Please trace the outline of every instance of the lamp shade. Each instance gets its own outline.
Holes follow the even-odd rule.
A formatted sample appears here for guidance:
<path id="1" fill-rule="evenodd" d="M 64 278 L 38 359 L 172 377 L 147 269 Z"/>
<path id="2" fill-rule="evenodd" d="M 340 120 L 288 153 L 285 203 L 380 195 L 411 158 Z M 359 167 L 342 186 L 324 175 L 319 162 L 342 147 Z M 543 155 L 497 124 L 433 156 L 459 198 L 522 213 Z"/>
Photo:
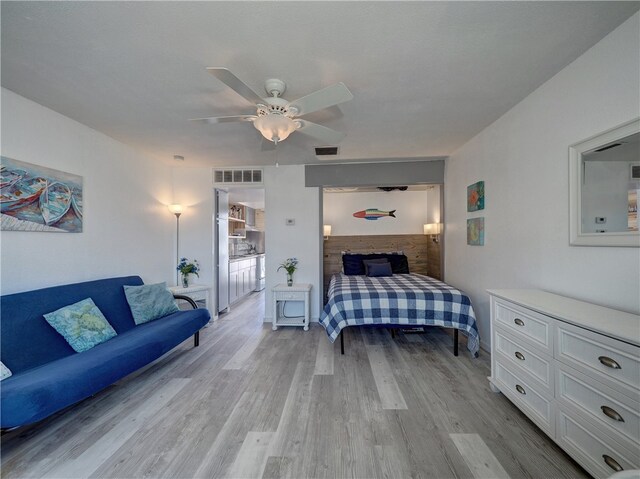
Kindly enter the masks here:
<path id="1" fill-rule="evenodd" d="M 437 235 L 441 234 L 442 224 L 440 223 L 434 223 L 432 224 L 424 224 L 423 227 L 425 236 L 426 235 Z"/>
<path id="2" fill-rule="evenodd" d="M 172 205 L 168 205 L 168 208 L 171 213 L 179 215 L 180 214 L 183 212 L 183 208 L 181 205 L 177 204 L 170 204 Z"/>
<path id="3" fill-rule="evenodd" d="M 257 118 L 253 122 L 254 127 L 260 131 L 265 138 L 276 143 L 285 140 L 296 128 L 294 121 L 284 115 L 274 114 L 268 114 Z"/>
<path id="4" fill-rule="evenodd" d="M 331 235 L 332 227 L 331 225 L 323 225 L 323 228 L 324 236 L 329 236 Z"/>

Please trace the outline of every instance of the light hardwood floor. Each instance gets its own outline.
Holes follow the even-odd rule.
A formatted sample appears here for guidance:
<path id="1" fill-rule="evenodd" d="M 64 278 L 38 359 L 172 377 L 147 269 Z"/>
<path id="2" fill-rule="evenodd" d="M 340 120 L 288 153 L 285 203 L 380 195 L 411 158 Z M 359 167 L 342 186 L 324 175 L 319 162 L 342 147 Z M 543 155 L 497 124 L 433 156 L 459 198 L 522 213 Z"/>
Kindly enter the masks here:
<path id="1" fill-rule="evenodd" d="M 2 436 L 2 477 L 209 478 L 217 477 L 440 478 L 548 478 L 589 477 L 502 395 L 490 392 L 486 378 L 490 371 L 488 354 L 471 359 L 462 345 L 460 357 L 453 357 L 450 336 L 435 327 L 426 334 L 398 334 L 394 340 L 385 330 L 346 330 L 346 354 L 341 357 L 338 344 L 330 345 L 323 328 L 313 324 L 309 332 L 285 327 L 275 331 L 262 324 L 264 293 L 255 294 L 213 325 L 203 330 L 198 349 L 189 340 L 144 370 L 122 380 L 101 393 L 37 425 Z"/>

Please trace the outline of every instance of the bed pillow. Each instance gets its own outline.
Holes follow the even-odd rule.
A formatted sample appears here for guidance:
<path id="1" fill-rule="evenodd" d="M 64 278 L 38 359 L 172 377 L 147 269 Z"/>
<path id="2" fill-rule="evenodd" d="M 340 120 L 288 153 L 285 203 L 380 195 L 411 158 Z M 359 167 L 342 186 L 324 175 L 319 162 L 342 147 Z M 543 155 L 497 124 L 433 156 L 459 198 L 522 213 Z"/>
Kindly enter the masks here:
<path id="1" fill-rule="evenodd" d="M 366 260 L 385 258 L 391 263 L 393 274 L 410 274 L 407 256 L 403 254 L 391 253 L 381 253 L 361 254 L 351 253 L 342 255 L 343 269 L 343 273 L 346 275 L 365 275 L 366 273 L 363 261 Z"/>
<path id="2" fill-rule="evenodd" d="M 388 258 L 376 258 L 374 259 L 367 259 L 363 260 L 364 270 L 365 268 L 365 274 L 368 275 L 368 268 L 370 264 L 380 264 L 389 263 L 389 262 Z"/>
<path id="3" fill-rule="evenodd" d="M 390 262 L 385 263 L 371 263 L 368 267 L 368 272 L 367 276 L 372 277 L 383 277 L 392 276 L 393 274 Z"/>
<path id="4" fill-rule="evenodd" d="M 1 381 L 11 376 L 13 374 L 12 373 L 0 360 L 0 381 Z"/>
<path id="5" fill-rule="evenodd" d="M 166 288 L 166 282 L 154 284 L 137 286 L 123 285 L 126 298 L 131 310 L 136 325 L 142 324 L 168 315 L 180 311 L 171 292 Z"/>
<path id="6" fill-rule="evenodd" d="M 74 304 L 59 309 L 53 312 L 49 313 L 43 315 L 46 320 L 67 342 L 76 352 L 83 352 L 116 336 L 116 332 L 106 319 L 102 313 L 90 297 Z"/>

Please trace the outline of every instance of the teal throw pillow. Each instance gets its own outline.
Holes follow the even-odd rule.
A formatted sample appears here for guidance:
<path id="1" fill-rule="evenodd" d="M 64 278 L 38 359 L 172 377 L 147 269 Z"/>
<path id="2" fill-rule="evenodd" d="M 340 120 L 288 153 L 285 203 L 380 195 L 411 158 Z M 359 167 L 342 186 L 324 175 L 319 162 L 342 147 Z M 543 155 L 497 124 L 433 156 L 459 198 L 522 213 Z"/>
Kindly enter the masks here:
<path id="1" fill-rule="evenodd" d="M 46 320 L 69 344 L 76 352 L 83 352 L 116 336 L 116 332 L 106 319 L 90 297 L 77 303 L 62 308 L 53 312 L 44 315 Z"/>
<path id="2" fill-rule="evenodd" d="M 162 283 L 137 286 L 123 286 L 126 298 L 131 310 L 136 325 L 142 324 L 168 315 L 180 311 L 171 292 L 167 290 L 166 283 Z"/>
<path id="3" fill-rule="evenodd" d="M 0 381 L 5 379 L 11 376 L 12 374 L 10 370 L 0 361 Z"/>

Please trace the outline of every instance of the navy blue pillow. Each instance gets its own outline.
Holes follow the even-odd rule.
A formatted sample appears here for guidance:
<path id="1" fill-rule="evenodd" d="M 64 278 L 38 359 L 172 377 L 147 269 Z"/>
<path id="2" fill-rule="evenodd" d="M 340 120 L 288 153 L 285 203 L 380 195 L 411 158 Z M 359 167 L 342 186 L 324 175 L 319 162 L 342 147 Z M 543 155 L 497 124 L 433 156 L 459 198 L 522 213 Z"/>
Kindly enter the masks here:
<path id="1" fill-rule="evenodd" d="M 368 276 L 368 266 L 371 264 L 378 264 L 387 263 L 389 262 L 387 258 L 379 258 L 375 259 L 366 259 L 362 261 L 364 266 L 365 272 Z"/>
<path id="2" fill-rule="evenodd" d="M 363 260 L 367 260 L 384 258 L 388 259 L 394 274 L 410 274 L 407 256 L 402 254 L 371 253 L 373 254 L 343 254 L 342 258 L 343 262 L 343 271 L 345 275 L 365 275 L 366 273 Z"/>
<path id="3" fill-rule="evenodd" d="M 393 274 L 391 264 L 387 262 L 388 263 L 370 263 L 368 266 L 368 277 L 379 277 L 392 276 Z"/>

